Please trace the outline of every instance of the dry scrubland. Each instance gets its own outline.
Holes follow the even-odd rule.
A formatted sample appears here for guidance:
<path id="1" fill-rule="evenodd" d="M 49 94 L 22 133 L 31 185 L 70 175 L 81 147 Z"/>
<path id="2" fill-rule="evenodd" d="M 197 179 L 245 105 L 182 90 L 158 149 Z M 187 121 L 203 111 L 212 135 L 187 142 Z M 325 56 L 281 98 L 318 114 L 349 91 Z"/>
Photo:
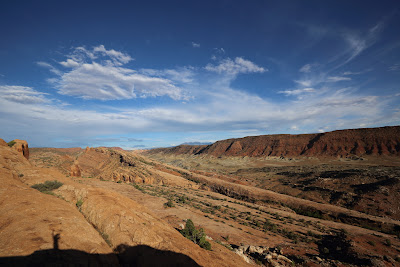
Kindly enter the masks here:
<path id="1" fill-rule="evenodd" d="M 247 265 L 288 266 L 295 264 L 309 266 L 344 266 L 348 265 L 397 266 L 400 259 L 399 184 L 400 162 L 398 151 L 400 141 L 396 134 L 398 126 L 375 130 L 383 139 L 365 138 L 354 143 L 359 133 L 355 130 L 345 136 L 335 133 L 332 138 L 341 142 L 341 147 L 328 140 L 329 134 L 320 136 L 310 145 L 310 136 L 294 138 L 303 142 L 284 142 L 269 145 L 255 138 L 222 141 L 209 146 L 191 147 L 187 146 L 141 152 L 130 152 L 115 148 L 60 149 L 50 148 L 32 148 L 27 154 L 3 142 L 0 146 L 1 183 L 0 252 L 0 263 L 36 263 L 44 259 L 55 263 L 64 262 L 99 265 L 160 265 L 243 266 Z M 187 219 L 191 219 L 197 229 L 203 228 L 205 235 L 198 238 L 193 242 L 181 234 Z M 313 146 L 324 140 L 333 147 L 321 146 L 322 152 Z M 268 154 L 250 155 L 256 146 L 259 151 L 273 150 Z M 296 155 L 281 152 L 297 146 Z M 210 242 L 211 250 L 202 244 L 206 241 Z M 344 140 L 354 145 L 346 147 Z M 339 150 L 347 153 L 332 154 Z M 46 182 L 56 180 L 60 184 Z"/>

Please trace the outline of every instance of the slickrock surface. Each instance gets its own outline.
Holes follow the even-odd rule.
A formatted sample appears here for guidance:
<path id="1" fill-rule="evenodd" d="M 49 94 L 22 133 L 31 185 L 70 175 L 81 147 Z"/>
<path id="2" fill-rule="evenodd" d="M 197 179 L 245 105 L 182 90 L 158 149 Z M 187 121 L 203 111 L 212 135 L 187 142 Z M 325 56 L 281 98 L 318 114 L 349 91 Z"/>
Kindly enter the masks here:
<path id="1" fill-rule="evenodd" d="M 31 170 L 32 166 L 27 160 L 14 150 L 8 147 L 0 146 L 0 220 L 0 257 L 13 256 L 23 256 L 31 254 L 38 250 L 49 250 L 54 249 L 55 244 L 54 237 L 59 234 L 57 244 L 59 249 L 65 250 L 72 249 L 90 253 L 96 253 L 105 254 L 112 253 L 111 249 L 102 238 L 99 234 L 76 208 L 70 204 L 54 196 L 41 193 L 25 184 L 21 181 L 22 173 L 26 170 Z M 106 264 L 113 263 L 112 259 L 101 263 Z"/>
<path id="2" fill-rule="evenodd" d="M 7 146 L 0 146 L 0 264 L 26 263 L 34 264 L 43 260 L 53 259 L 57 263 L 61 262 L 97 265 L 116 265 L 131 264 L 135 266 L 198 266 L 247 266 L 248 264 L 237 255 L 228 250 L 207 251 L 185 238 L 176 230 L 135 201 L 116 192 L 78 183 L 52 168 L 44 169 L 32 166 L 29 161 L 13 149 Z M 48 180 L 56 180 L 63 183 L 61 187 L 53 191 L 52 195 L 42 193 L 29 186 L 44 182 Z"/>

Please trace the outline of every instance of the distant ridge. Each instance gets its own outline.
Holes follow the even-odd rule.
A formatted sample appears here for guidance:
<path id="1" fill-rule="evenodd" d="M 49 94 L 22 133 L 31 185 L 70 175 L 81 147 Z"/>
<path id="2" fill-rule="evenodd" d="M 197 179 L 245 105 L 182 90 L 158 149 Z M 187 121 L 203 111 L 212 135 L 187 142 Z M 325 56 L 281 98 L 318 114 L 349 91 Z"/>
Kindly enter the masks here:
<path id="1" fill-rule="evenodd" d="M 182 145 L 209 145 L 213 143 L 211 142 L 186 142 L 184 143 L 180 144 Z"/>
<path id="2" fill-rule="evenodd" d="M 199 155 L 211 155 L 216 157 L 225 156 L 245 156 L 254 157 L 277 156 L 293 157 L 310 156 L 318 156 L 343 157 L 353 155 L 359 156 L 368 155 L 381 156 L 379 155 L 400 156 L 400 126 L 389 126 L 377 128 L 368 128 L 341 130 L 323 133 L 291 135 L 287 134 L 252 136 L 242 138 L 222 140 L 209 145 L 184 145 L 168 148 L 161 148 L 150 150 L 146 153 L 184 154 Z"/>

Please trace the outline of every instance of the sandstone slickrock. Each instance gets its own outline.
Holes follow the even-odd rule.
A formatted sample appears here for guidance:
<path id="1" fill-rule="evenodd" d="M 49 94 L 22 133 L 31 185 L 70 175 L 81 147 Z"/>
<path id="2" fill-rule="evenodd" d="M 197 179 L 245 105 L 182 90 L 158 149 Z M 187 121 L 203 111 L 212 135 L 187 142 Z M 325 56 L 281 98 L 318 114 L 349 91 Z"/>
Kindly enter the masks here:
<path id="1" fill-rule="evenodd" d="M 28 161 L 24 161 L 15 150 L 8 147 L 0 146 L 0 193 L 0 257 L 28 255 L 39 250 L 50 250 L 55 249 L 55 236 L 58 235 L 57 244 L 57 248 L 64 250 L 69 249 L 77 250 L 89 253 L 93 253 L 108 254 L 113 252 L 110 248 L 98 233 L 75 208 L 66 202 L 53 196 L 41 193 L 20 181 L 18 173 L 15 168 L 18 164 L 19 170 L 27 170 L 32 168 Z M 105 262 L 91 262 L 94 264 L 117 264 L 116 257 L 107 258 Z"/>
<path id="2" fill-rule="evenodd" d="M 32 254 L 28 258 L 35 258 L 34 255 L 49 253 L 58 249 L 67 253 L 72 250 L 81 252 L 79 257 L 83 257 L 92 265 L 97 266 L 114 265 L 131 263 L 145 267 L 148 263 L 155 265 L 160 262 L 166 266 L 178 265 L 183 266 L 248 266 L 241 258 L 228 250 L 220 251 L 206 251 L 184 237 L 176 230 L 145 208 L 129 198 L 123 196 L 119 193 L 78 183 L 54 169 L 43 169 L 32 166 L 29 161 L 22 157 L 13 149 L 7 146 L 0 146 L 0 258 L 0 265 L 7 257 L 27 255 Z M 64 185 L 54 191 L 54 195 L 45 194 L 29 187 L 54 178 Z M 91 263 L 89 259 L 93 254 L 107 255 L 111 257 L 95 257 Z M 105 241 L 119 253 L 114 254 Z"/>
<path id="3" fill-rule="evenodd" d="M 340 130 L 326 133 L 294 135 L 284 134 L 273 135 L 253 136 L 236 139 L 231 139 L 218 141 L 211 145 L 191 146 L 185 145 L 169 148 L 154 149 L 147 152 L 148 153 L 184 154 L 199 155 L 209 155 L 217 157 L 224 156 L 238 156 L 242 157 L 247 156 L 253 157 L 282 156 L 286 157 L 315 156 L 343 157 L 351 155 L 363 156 L 364 155 L 383 155 L 400 156 L 400 126 L 391 126 L 389 127 L 373 128 Z"/>

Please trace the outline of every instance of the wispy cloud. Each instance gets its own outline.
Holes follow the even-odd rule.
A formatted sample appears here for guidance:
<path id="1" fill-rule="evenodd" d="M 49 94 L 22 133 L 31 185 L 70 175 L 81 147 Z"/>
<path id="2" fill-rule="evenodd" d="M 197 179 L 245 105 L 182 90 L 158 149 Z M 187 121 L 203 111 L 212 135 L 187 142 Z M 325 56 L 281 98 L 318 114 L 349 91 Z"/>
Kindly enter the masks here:
<path id="1" fill-rule="evenodd" d="M 242 73 L 262 73 L 268 71 L 268 69 L 263 68 L 248 60 L 244 59 L 241 57 L 236 57 L 234 60 L 227 58 L 220 61 L 218 65 L 214 65 L 210 63 L 206 65 L 205 69 L 208 71 L 215 72 L 220 74 L 222 73 L 235 76 L 236 75 Z"/>
<path id="2" fill-rule="evenodd" d="M 312 65 L 313 64 L 307 64 L 303 66 L 299 69 L 299 72 L 307 73 L 311 71 Z"/>
<path id="3" fill-rule="evenodd" d="M 305 79 L 303 80 L 295 80 L 296 83 L 302 86 L 307 87 L 313 86 L 316 83 L 312 81 L 314 80 L 309 79 Z"/>
<path id="4" fill-rule="evenodd" d="M 198 43 L 192 42 L 192 47 L 196 48 L 200 48 L 200 44 Z"/>
<path id="5" fill-rule="evenodd" d="M 140 74 L 158 77 L 162 77 L 178 83 L 190 83 L 194 81 L 195 72 L 195 68 L 188 66 L 190 67 L 181 67 L 174 69 L 165 69 L 161 70 L 155 69 L 140 69 L 139 72 Z"/>
<path id="6" fill-rule="evenodd" d="M 398 63 L 397 63 L 393 65 L 388 68 L 389 71 L 399 71 L 400 69 L 400 64 Z"/>
<path id="7" fill-rule="evenodd" d="M 302 88 L 304 89 L 287 90 L 277 92 L 283 94 L 284 94 L 288 96 L 293 95 L 299 95 L 305 93 L 311 93 L 317 91 L 313 88 Z"/>
<path id="8" fill-rule="evenodd" d="M 380 33 L 384 27 L 384 21 L 381 21 L 369 29 L 365 34 L 362 34 L 346 31 L 343 36 L 349 47 L 348 53 L 349 55 L 348 59 L 341 65 L 343 65 L 349 62 L 355 58 L 359 55 L 366 49 L 373 45 L 378 39 Z"/>
<path id="9" fill-rule="evenodd" d="M 5 85 L 1 86 L 0 84 L 1 99 L 2 98 L 8 101 L 13 102 L 24 104 L 42 104 L 51 101 L 48 99 L 46 99 L 45 93 L 42 93 L 37 91 L 30 87 L 20 86 L 9 86 Z"/>
<path id="10" fill-rule="evenodd" d="M 38 65 L 42 67 L 47 68 L 53 73 L 57 75 L 61 75 L 62 73 L 62 72 L 50 64 L 46 62 L 40 61 L 36 63 L 38 64 L 36 65 Z"/>
<path id="11" fill-rule="evenodd" d="M 330 76 L 332 77 L 328 77 L 327 80 L 330 82 L 348 81 L 352 79 L 350 77 L 334 76 Z"/>

